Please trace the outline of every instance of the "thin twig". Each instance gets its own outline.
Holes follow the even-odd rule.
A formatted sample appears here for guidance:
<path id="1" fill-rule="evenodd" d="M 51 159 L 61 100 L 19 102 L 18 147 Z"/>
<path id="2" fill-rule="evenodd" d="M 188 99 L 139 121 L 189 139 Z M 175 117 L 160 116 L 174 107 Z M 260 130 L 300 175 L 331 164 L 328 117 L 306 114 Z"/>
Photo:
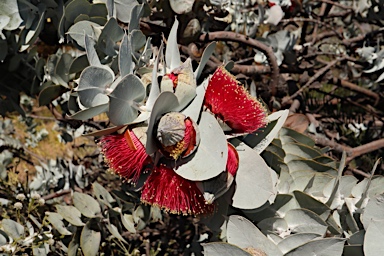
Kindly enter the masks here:
<path id="1" fill-rule="evenodd" d="M 373 105 L 377 105 L 380 99 L 380 96 L 376 93 L 372 91 L 359 86 L 348 81 L 335 78 L 333 80 L 334 84 L 339 85 L 345 88 L 347 88 L 353 91 L 361 93 L 367 95 L 367 96 L 375 99 L 375 104 Z"/>
<path id="2" fill-rule="evenodd" d="M 347 169 L 349 170 L 355 174 L 361 175 L 362 176 L 366 178 L 369 178 L 370 176 L 371 175 L 361 170 L 357 169 Z"/>
<path id="3" fill-rule="evenodd" d="M 383 138 L 365 144 L 357 147 L 353 148 L 351 154 L 347 159 L 347 163 L 355 158 L 368 153 L 375 151 L 379 149 L 384 148 L 384 138 Z"/>
<path id="4" fill-rule="evenodd" d="M 300 94 L 306 89 L 312 85 L 318 78 L 324 74 L 333 66 L 338 62 L 344 60 L 345 58 L 346 57 L 342 57 L 338 59 L 336 59 L 330 62 L 324 67 L 317 72 L 316 73 L 313 77 L 310 78 L 308 82 L 297 91 L 293 94 L 291 96 L 287 97 L 282 100 L 282 106 L 296 97 Z"/>
<path id="5" fill-rule="evenodd" d="M 221 31 L 217 32 L 212 32 L 200 35 L 200 41 L 216 41 L 214 40 L 229 41 L 239 42 L 253 47 L 263 52 L 267 57 L 271 70 L 272 74 L 271 81 L 271 95 L 275 97 L 278 80 L 279 74 L 279 69 L 277 63 L 276 58 L 271 47 L 266 45 L 263 43 L 254 39 L 248 37 L 244 35 L 233 32 L 227 31 Z"/>
<path id="6" fill-rule="evenodd" d="M 42 197 L 45 200 L 49 200 L 55 198 L 60 197 L 67 194 L 71 193 L 72 189 L 67 189 L 57 192 L 52 193 Z"/>

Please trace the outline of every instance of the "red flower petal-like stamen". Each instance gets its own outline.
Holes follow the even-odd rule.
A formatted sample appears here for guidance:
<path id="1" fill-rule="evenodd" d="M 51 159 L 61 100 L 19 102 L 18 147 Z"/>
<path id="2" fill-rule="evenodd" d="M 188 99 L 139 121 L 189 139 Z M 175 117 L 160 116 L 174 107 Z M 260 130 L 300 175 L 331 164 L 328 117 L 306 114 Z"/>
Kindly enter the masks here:
<path id="1" fill-rule="evenodd" d="M 234 76 L 229 73 L 223 66 L 217 68 L 210 80 L 205 95 L 205 106 L 213 113 L 227 124 L 235 132 L 252 132 L 266 125 L 266 111 L 260 102 L 251 96 L 248 93 L 243 86 L 241 86 Z"/>
<path id="2" fill-rule="evenodd" d="M 159 165 L 149 176 L 142 190 L 141 201 L 148 204 L 155 205 L 173 214 L 194 215 L 212 213 L 214 209 L 213 205 L 206 204 L 205 200 L 202 193 L 199 189 L 194 181 L 187 180 L 178 175 L 171 169 L 163 165 Z"/>
<path id="3" fill-rule="evenodd" d="M 149 164 L 151 161 L 150 157 L 147 155 L 145 147 L 131 130 L 127 130 L 124 134 L 112 135 L 108 135 L 104 137 L 100 140 L 100 144 L 107 163 L 112 171 L 113 171 L 125 179 L 131 182 L 136 183 L 145 165 Z"/>
<path id="4" fill-rule="evenodd" d="M 228 155 L 226 167 L 227 172 L 231 174 L 233 176 L 235 176 L 239 166 L 239 157 L 237 151 L 234 146 L 229 143 L 228 144 Z"/>

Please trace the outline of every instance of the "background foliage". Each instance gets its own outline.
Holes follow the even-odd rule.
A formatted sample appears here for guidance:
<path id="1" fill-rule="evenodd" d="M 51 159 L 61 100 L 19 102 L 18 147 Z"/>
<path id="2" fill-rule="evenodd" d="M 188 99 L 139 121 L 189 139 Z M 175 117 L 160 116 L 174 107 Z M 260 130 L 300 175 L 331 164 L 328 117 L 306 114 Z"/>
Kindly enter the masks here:
<path id="1" fill-rule="evenodd" d="M 36 255 L 124 255 L 174 255 L 183 254 L 230 255 L 383 255 L 383 223 L 383 165 L 378 159 L 383 153 L 383 98 L 382 1 L 221 1 L 162 1 L 111 0 L 101 1 L 5 0 L 0 3 L 0 113 L 3 117 L 0 123 L 0 201 L 1 205 L 0 253 Z M 182 60 L 191 57 L 194 70 L 203 59 L 207 65 L 201 72 L 199 84 L 223 63 L 246 87 L 252 95 L 260 97 L 272 113 L 289 108 L 290 115 L 285 122 L 277 115 L 264 130 L 258 131 L 258 136 L 244 137 L 243 141 L 263 158 L 253 160 L 256 167 L 263 159 L 273 171 L 256 170 L 248 175 L 261 182 L 251 192 L 259 195 L 258 200 L 221 209 L 210 219 L 170 215 L 140 203 L 140 193 L 107 170 L 93 137 L 80 135 L 111 127 L 110 123 L 121 125 L 132 121 L 128 114 L 119 115 L 118 95 L 109 94 L 121 81 L 123 75 L 134 74 L 146 87 L 143 98 L 148 93 L 152 79 L 153 64 L 163 38 L 168 38 L 176 17 L 180 23 L 176 36 Z M 262 197 L 259 187 L 267 178 L 275 182 L 273 197 Z M 211 57 L 205 60 L 203 50 L 215 48 Z M 211 41 L 216 41 L 216 47 L 209 46 Z M 135 83 L 132 75 L 128 83 Z"/>

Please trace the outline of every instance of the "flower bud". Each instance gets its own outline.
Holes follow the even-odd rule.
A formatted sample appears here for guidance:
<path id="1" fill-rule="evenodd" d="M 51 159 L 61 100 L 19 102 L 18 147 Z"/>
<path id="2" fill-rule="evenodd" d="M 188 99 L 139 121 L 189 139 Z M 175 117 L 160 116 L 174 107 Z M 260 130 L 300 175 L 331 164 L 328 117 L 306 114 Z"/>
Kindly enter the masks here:
<path id="1" fill-rule="evenodd" d="M 22 201 L 26 200 L 25 199 L 25 195 L 23 194 L 18 194 L 17 196 L 16 194 L 16 199 Z"/>
<path id="2" fill-rule="evenodd" d="M 186 157 L 193 153 L 197 146 L 199 142 L 199 136 L 196 123 L 191 119 L 185 116 L 184 114 L 176 112 L 171 112 L 164 115 L 160 120 L 158 125 L 157 132 L 156 136 L 161 145 L 161 149 L 165 156 L 168 156 L 176 160 L 180 157 Z"/>
<path id="3" fill-rule="evenodd" d="M 23 208 L 23 204 L 21 202 L 17 202 L 14 204 L 14 208 L 18 210 L 21 210 Z"/>

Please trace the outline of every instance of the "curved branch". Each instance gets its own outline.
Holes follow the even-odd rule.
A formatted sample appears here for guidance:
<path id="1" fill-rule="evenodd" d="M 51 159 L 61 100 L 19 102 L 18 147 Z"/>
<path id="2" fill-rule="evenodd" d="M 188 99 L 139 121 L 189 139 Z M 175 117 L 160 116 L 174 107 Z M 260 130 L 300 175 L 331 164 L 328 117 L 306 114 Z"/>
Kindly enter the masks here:
<path id="1" fill-rule="evenodd" d="M 276 92 L 277 83 L 278 83 L 279 72 L 279 68 L 276 61 L 276 58 L 271 47 L 268 46 L 261 42 L 238 33 L 227 31 L 220 31 L 216 32 L 212 32 L 203 34 L 199 37 L 200 41 L 213 41 L 217 40 L 224 41 L 231 41 L 243 43 L 250 46 L 255 48 L 263 52 L 267 57 L 272 72 L 271 91 L 272 96 L 275 96 Z"/>

